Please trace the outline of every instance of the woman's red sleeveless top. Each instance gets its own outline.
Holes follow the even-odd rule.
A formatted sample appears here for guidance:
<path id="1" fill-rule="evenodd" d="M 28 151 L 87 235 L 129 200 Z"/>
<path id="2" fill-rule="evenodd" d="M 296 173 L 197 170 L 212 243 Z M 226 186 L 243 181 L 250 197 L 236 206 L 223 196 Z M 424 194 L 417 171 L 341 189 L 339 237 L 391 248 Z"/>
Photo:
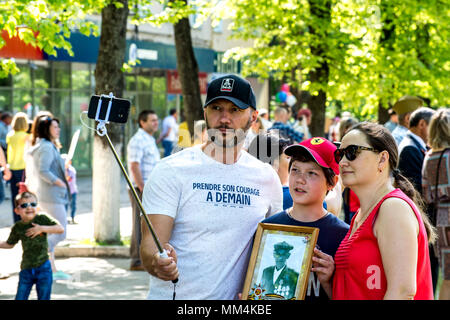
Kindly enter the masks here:
<path id="1" fill-rule="evenodd" d="M 423 221 L 419 212 L 412 200 L 399 189 L 395 189 L 384 197 L 376 206 L 367 218 L 350 238 L 350 234 L 357 214 L 353 217 L 349 231 L 337 250 L 335 257 L 335 272 L 333 282 L 333 290 L 332 295 L 334 300 L 380 300 L 384 297 L 387 287 L 387 282 L 379 249 L 377 240 L 373 233 L 373 226 L 380 207 L 384 200 L 391 197 L 400 198 L 407 202 L 413 210 L 419 223 L 418 246 L 418 254 L 416 282 L 417 291 L 414 300 L 420 300 L 433 299 L 433 293 L 430 264 L 427 236 L 426 230 Z"/>

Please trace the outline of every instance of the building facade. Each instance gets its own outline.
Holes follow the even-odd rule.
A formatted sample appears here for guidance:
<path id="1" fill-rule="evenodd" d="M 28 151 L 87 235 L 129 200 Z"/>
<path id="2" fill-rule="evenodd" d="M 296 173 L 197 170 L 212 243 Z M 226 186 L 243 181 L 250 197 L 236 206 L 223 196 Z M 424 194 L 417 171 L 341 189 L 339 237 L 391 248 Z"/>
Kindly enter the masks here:
<path id="1" fill-rule="evenodd" d="M 49 56 L 40 50 L 23 44 L 19 39 L 11 39 L 3 32 L 6 45 L 0 49 L 0 58 L 14 58 L 21 72 L 0 80 L 0 110 L 13 112 L 24 111 L 32 118 L 39 110 L 50 110 L 60 121 L 61 131 L 62 153 L 68 151 L 73 133 L 77 130 L 82 129 L 73 160 L 73 164 L 81 174 L 91 174 L 92 158 L 93 132 L 82 126 L 80 118 L 82 112 L 87 110 L 90 98 L 95 89 L 95 78 L 94 74 L 99 45 L 99 37 L 88 37 L 76 32 L 71 33 L 70 41 L 74 55 L 70 56 L 65 50 L 57 50 L 57 56 Z M 164 118 L 172 107 L 182 112 L 181 86 L 178 77 L 173 32 L 173 26 L 168 24 L 159 28 L 148 25 L 136 27 L 129 23 L 128 30 L 125 62 L 137 59 L 141 62 L 125 75 L 125 83 L 124 98 L 131 100 L 130 118 L 124 127 L 123 143 L 124 147 L 137 128 L 136 118 L 141 110 L 150 108 L 156 111 L 160 119 Z M 199 80 L 203 102 L 205 99 L 207 83 L 218 74 L 240 72 L 239 62 L 233 61 L 222 63 L 223 52 L 237 45 L 244 46 L 250 44 L 228 40 L 229 33 L 224 22 L 213 28 L 209 21 L 191 30 L 195 56 L 199 66 Z M 269 99 L 267 82 L 260 82 L 254 78 L 249 80 L 255 88 L 259 106 L 267 108 Z M 92 121 L 82 114 L 84 122 Z M 195 25 L 195 17 L 191 17 L 191 25 Z M 89 17 L 99 23 L 99 17 Z"/>

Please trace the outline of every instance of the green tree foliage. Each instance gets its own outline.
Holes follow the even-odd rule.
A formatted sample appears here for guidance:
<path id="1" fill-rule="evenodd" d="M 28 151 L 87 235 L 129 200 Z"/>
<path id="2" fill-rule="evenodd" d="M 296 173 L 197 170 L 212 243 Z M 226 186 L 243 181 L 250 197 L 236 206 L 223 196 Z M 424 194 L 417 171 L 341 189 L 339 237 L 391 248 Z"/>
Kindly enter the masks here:
<path id="1" fill-rule="evenodd" d="M 88 35 L 93 34 L 98 35 L 98 26 L 93 22 L 86 19 L 87 15 L 98 12 L 105 4 L 106 0 L 83 0 L 79 1 L 69 0 L 54 0 L 50 1 L 38 0 L 32 1 L 24 0 L 0 1 L 0 30 L 6 30 L 10 38 L 17 36 L 27 44 L 38 47 L 50 55 L 57 55 L 56 49 L 61 48 L 66 50 L 69 54 L 73 55 L 72 49 L 68 40 L 71 31 L 77 30 L 83 34 Z M 1 64 L 1 75 L 6 76 L 9 72 L 13 73 L 18 72 L 13 60 L 2 59 Z M 0 36 L 0 48 L 5 45 L 5 40 Z"/>
<path id="2" fill-rule="evenodd" d="M 450 104 L 449 86 L 450 56 L 449 34 L 450 8 L 448 0 L 368 0 L 324 1 L 308 0 L 229 0 L 226 10 L 222 10 L 223 16 L 233 20 L 231 26 L 234 37 L 253 41 L 253 48 L 233 48 L 226 56 L 242 60 L 244 74 L 256 73 L 263 78 L 271 76 L 281 80 L 285 75 L 289 80 L 292 69 L 296 69 L 298 76 L 290 83 L 317 96 L 322 89 L 326 93 L 328 104 L 335 100 L 341 101 L 345 110 L 349 110 L 362 117 L 375 116 L 379 102 L 386 106 L 406 94 L 419 95 L 430 99 L 433 106 Z M 325 62 L 329 70 L 328 77 L 312 77 L 313 71 L 322 68 Z M 329 6 L 330 16 L 326 14 Z"/>

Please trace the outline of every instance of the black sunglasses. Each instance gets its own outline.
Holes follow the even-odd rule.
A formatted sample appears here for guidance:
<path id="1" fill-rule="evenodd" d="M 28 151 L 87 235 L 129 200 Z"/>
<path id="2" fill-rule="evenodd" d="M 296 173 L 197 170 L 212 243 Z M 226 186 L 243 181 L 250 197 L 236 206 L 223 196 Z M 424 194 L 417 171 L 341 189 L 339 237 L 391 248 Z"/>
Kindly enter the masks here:
<path id="1" fill-rule="evenodd" d="M 345 148 L 341 149 L 336 149 L 334 153 L 334 157 L 336 162 L 339 163 L 342 159 L 344 155 L 350 161 L 351 161 L 355 160 L 358 154 L 363 150 L 377 152 L 377 150 L 373 148 L 369 147 L 360 146 L 354 145 L 350 145 Z"/>
<path id="2" fill-rule="evenodd" d="M 19 205 L 19 207 L 25 209 L 29 207 L 30 206 L 34 208 L 37 207 L 37 203 L 35 202 L 31 202 L 29 203 L 23 203 Z"/>

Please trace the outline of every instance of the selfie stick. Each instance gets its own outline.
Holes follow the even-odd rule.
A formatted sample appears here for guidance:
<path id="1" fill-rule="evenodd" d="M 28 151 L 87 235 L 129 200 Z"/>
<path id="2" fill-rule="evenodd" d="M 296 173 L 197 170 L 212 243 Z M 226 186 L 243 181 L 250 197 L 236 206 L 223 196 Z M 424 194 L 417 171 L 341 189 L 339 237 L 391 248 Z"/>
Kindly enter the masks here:
<path id="1" fill-rule="evenodd" d="M 154 241 L 158 249 L 160 257 L 164 258 L 168 258 L 167 251 L 163 249 L 159 240 L 149 220 L 137 193 L 121 161 L 107 133 L 107 130 L 105 125 L 109 123 L 108 119 L 110 114 L 112 102 L 115 97 L 114 97 L 112 93 L 108 95 L 101 94 L 97 107 L 95 119 L 98 123 L 96 131 L 99 136 L 105 136 L 119 166 L 126 179 L 126 180 L 139 207 L 139 208 L 143 214 L 144 219 L 150 231 Z M 102 98 L 104 97 L 110 99 L 107 108 L 105 119 L 100 119 L 99 117 L 102 104 Z M 177 279 L 171 281 L 175 284 L 178 280 L 178 277 Z"/>

